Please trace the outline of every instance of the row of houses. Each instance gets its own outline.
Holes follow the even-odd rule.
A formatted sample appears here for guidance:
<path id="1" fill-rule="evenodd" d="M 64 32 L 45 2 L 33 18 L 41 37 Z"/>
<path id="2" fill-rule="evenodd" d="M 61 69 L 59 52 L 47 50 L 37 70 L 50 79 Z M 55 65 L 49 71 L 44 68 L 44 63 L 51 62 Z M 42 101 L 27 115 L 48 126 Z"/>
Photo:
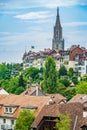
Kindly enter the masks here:
<path id="1" fill-rule="evenodd" d="M 41 90 L 34 87 L 35 88 L 32 88 L 30 87 L 20 95 L 6 94 L 0 94 L 0 130 L 14 130 L 14 126 L 17 118 L 18 118 L 19 114 L 23 109 L 27 109 L 33 111 L 34 111 L 35 117 L 35 119 L 31 126 L 31 130 L 56 130 L 55 127 L 55 119 L 60 119 L 59 115 L 61 114 L 65 114 L 67 112 L 70 116 L 70 130 L 87 130 L 87 94 L 78 94 L 71 99 L 72 100 L 67 101 L 67 99 L 63 96 L 59 94 L 46 94 L 42 93 L 41 95 Z M 38 96 L 37 94 L 38 91 Z"/>
<path id="2" fill-rule="evenodd" d="M 70 67 L 71 68 L 75 69 L 74 70 L 74 71 L 79 72 L 80 76 L 81 75 L 87 74 L 87 49 L 79 46 L 80 45 L 73 45 L 73 46 L 65 51 L 65 50 L 58 51 L 49 49 L 45 49 L 44 51 L 35 52 L 33 51 L 25 52 L 23 56 L 23 69 L 24 69 L 28 68 L 32 66 L 41 69 L 39 68 L 44 67 L 45 63 L 47 57 L 50 56 L 54 58 L 55 60 L 57 69 L 59 70 L 62 65 L 64 65 L 67 69 L 68 71 Z"/>

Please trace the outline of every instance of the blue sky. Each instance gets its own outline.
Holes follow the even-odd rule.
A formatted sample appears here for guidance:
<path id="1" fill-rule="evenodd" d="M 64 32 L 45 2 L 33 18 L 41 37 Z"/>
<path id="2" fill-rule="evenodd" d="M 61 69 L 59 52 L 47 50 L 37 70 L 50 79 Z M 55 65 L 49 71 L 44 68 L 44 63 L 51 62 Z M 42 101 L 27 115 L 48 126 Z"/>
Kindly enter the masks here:
<path id="1" fill-rule="evenodd" d="M 56 17 L 56 12 L 57 6 L 59 7 L 60 17 L 61 24 L 63 28 L 63 36 L 65 40 L 65 48 L 69 48 L 71 45 L 76 44 L 82 46 L 87 47 L 87 0 L 38 0 L 0 0 L 0 63 L 5 62 L 13 62 L 20 62 L 22 61 L 22 57 L 25 50 L 26 49 L 27 51 L 31 49 L 31 46 L 35 46 L 35 51 L 44 50 L 44 48 L 50 48 L 52 47 L 53 29 L 55 23 Z"/>

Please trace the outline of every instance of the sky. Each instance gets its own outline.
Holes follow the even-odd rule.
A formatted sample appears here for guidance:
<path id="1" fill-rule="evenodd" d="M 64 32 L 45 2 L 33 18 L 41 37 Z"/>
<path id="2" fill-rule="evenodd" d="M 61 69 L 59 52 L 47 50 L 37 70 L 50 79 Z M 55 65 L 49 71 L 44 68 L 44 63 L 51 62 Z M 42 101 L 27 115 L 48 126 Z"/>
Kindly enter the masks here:
<path id="1" fill-rule="evenodd" d="M 86 47 L 87 49 L 87 0 L 37 0 L 0 0 L 0 63 L 6 62 L 7 63 L 21 63 L 22 61 L 22 57 L 26 49 L 27 53 L 30 49 L 31 51 L 31 46 L 35 47 L 34 51 L 44 50 L 44 48 L 52 48 L 53 28 L 55 24 L 56 17 L 57 11 L 57 7 L 59 7 L 59 10 L 61 25 L 63 29 L 63 37 L 65 41 L 65 50 L 73 45 L 79 45 L 82 47 Z"/>

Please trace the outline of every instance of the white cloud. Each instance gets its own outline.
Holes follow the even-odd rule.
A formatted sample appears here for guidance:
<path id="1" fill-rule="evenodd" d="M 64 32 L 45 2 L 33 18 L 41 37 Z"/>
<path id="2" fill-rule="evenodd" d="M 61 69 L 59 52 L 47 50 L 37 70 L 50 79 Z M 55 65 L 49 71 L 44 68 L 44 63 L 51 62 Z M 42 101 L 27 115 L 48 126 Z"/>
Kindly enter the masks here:
<path id="1" fill-rule="evenodd" d="M 87 24 L 87 22 L 72 22 L 68 23 L 63 23 L 63 26 L 86 26 Z"/>
<path id="2" fill-rule="evenodd" d="M 72 31 L 66 32 L 65 39 L 65 44 L 66 46 L 64 47 L 68 48 L 72 45 L 75 44 L 80 45 L 84 47 L 87 47 L 87 37 L 86 39 L 87 35 L 86 37 L 87 31 L 82 30 L 84 31 L 75 30 L 77 31 Z"/>
<path id="3" fill-rule="evenodd" d="M 38 1 L 41 3 L 46 7 L 53 8 L 59 6 L 59 7 L 62 6 L 71 6 L 77 4 L 76 0 L 50 0 L 50 2 L 47 0 L 43 1 Z"/>
<path id="4" fill-rule="evenodd" d="M 45 19 L 49 17 L 51 17 L 50 13 L 45 11 L 40 11 L 42 12 L 32 12 L 24 14 L 13 16 L 16 18 L 24 20 L 28 20 L 31 19 L 29 20 L 34 19 Z"/>
<path id="5" fill-rule="evenodd" d="M 0 14 L 7 14 L 5 15 L 10 14 L 18 14 L 18 12 L 14 11 L 0 11 Z"/>
<path id="6" fill-rule="evenodd" d="M 0 32 L 0 34 L 5 35 L 10 35 L 12 33 L 8 32 Z"/>
<path id="7" fill-rule="evenodd" d="M 13 1 L 9 1 L 4 3 L 0 3 L 0 8 L 9 9 L 21 9 L 30 8 L 39 7 L 43 7 L 54 8 L 58 6 L 60 7 L 61 6 L 66 6 L 81 5 L 87 5 L 87 0 L 50 0 L 50 3 L 49 0 L 31 0 L 33 1 L 29 0 L 23 0 L 25 1 L 21 0 L 11 0 Z"/>
<path id="8" fill-rule="evenodd" d="M 87 5 L 87 0 L 77 0 L 77 3 L 79 3 L 79 5 Z"/>
<path id="9" fill-rule="evenodd" d="M 41 6 L 50 8 L 54 8 L 58 6 L 59 7 L 64 7 L 76 5 L 87 5 L 87 0 L 50 0 L 50 3 L 49 0 L 37 0 L 38 2 Z"/>
<path id="10" fill-rule="evenodd" d="M 31 0 L 33 1 L 27 0 L 22 1 L 24 0 L 14 0 L 16 1 L 12 0 L 11 1 L 7 1 L 2 3 L 0 3 L 0 8 L 3 9 L 11 9 L 9 10 L 13 9 L 11 10 L 18 9 L 23 9 L 36 7 L 42 6 L 36 1 L 38 0 L 35 1 Z"/>
<path id="11" fill-rule="evenodd" d="M 50 39 L 51 34 L 46 31 L 46 32 L 42 30 L 42 32 L 40 29 L 40 27 L 38 31 L 34 30 L 31 31 L 27 33 L 15 33 L 8 36 L 1 37 L 0 42 L 0 44 L 5 46 L 6 45 L 12 46 L 10 45 L 14 46 L 12 45 L 17 45 L 17 48 L 20 48 L 20 44 L 21 44 L 21 48 L 22 48 L 27 45 L 27 46 L 31 47 L 32 43 L 35 47 L 36 45 L 38 49 L 43 48 L 46 46 L 47 46 L 48 37 Z M 37 33 L 38 32 L 40 33 Z"/>

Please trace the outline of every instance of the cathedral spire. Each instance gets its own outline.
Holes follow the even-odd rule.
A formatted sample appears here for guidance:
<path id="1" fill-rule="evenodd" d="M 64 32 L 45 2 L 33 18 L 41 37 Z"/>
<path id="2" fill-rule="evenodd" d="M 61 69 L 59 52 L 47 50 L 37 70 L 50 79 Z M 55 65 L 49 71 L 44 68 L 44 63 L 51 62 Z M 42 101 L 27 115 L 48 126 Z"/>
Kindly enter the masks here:
<path id="1" fill-rule="evenodd" d="M 57 7 L 57 9 L 56 22 L 54 28 L 54 32 L 52 44 L 52 49 L 55 50 L 64 50 L 64 41 L 62 37 L 62 29 L 60 21 L 59 11 L 59 7 Z"/>
<path id="2" fill-rule="evenodd" d="M 59 7 L 57 7 L 57 11 L 56 20 L 56 26 L 59 26 L 57 25 L 62 26 L 60 24 L 60 20 L 59 11 Z"/>
<path id="3" fill-rule="evenodd" d="M 59 17 L 59 7 L 57 7 L 57 17 Z"/>

